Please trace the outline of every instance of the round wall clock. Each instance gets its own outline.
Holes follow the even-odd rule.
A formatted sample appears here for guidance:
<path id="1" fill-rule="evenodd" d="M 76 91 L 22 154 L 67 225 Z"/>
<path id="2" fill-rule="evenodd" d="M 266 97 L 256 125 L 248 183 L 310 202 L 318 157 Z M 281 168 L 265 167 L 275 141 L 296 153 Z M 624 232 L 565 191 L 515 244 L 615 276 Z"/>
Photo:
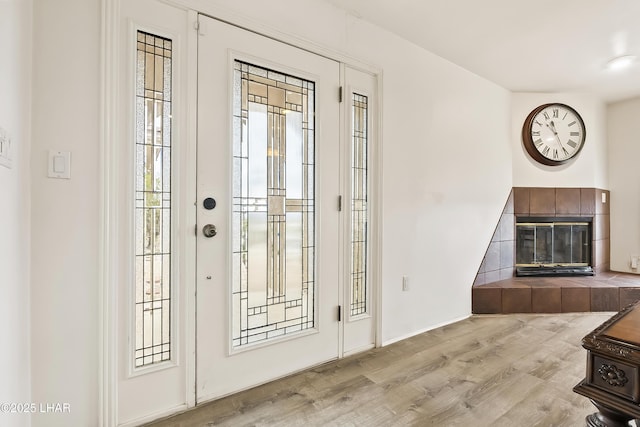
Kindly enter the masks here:
<path id="1" fill-rule="evenodd" d="M 550 103 L 538 106 L 527 116 L 522 129 L 522 135 L 524 147 L 532 158 L 540 163 L 547 165 L 560 165 L 575 157 L 581 150 L 585 142 L 586 132 L 584 123 L 578 112 L 568 105 L 557 103 Z"/>

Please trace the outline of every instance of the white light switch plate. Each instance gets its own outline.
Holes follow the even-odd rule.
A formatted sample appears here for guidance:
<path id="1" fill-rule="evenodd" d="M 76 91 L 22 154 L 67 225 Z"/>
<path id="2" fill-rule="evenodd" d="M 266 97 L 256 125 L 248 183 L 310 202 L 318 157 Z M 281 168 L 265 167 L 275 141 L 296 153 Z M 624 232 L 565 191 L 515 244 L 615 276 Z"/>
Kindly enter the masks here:
<path id="1" fill-rule="evenodd" d="M 49 151 L 48 168 L 48 176 L 51 178 L 70 179 L 70 166 L 71 153 L 69 152 L 51 150 Z"/>

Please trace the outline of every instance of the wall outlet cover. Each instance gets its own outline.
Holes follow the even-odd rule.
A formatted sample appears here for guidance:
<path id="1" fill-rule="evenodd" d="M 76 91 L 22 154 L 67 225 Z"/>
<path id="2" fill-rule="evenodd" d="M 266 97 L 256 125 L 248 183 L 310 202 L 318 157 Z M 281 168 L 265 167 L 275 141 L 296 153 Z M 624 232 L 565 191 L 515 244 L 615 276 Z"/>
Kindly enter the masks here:
<path id="1" fill-rule="evenodd" d="M 4 128 L 0 127 L 0 165 L 8 168 L 12 168 L 12 154 L 11 139 L 9 134 Z"/>

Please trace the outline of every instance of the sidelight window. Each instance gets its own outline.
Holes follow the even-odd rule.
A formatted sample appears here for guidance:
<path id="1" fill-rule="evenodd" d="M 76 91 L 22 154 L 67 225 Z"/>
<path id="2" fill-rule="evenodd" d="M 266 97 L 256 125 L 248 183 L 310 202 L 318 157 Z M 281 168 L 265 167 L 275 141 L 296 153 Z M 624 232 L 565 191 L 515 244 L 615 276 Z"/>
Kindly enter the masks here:
<path id="1" fill-rule="evenodd" d="M 135 367 L 143 367 L 171 359 L 171 160 L 172 40 L 139 31 L 137 35 L 137 52 L 135 93 L 136 97 L 135 178 L 135 341 L 134 353 Z"/>
<path id="2" fill-rule="evenodd" d="M 352 97 L 352 124 L 353 128 L 351 142 L 351 284 L 351 299 L 350 304 L 352 317 L 367 313 L 367 268 L 368 204 L 368 181 L 367 177 L 368 171 L 368 97 L 354 93 Z"/>

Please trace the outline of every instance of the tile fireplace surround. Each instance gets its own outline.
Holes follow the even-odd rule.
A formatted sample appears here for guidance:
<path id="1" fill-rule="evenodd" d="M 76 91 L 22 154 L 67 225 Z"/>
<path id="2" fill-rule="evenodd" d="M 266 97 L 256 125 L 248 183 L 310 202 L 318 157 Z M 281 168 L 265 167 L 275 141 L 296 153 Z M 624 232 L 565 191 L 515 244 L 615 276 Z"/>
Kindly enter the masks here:
<path id="1" fill-rule="evenodd" d="M 610 235 L 609 191 L 595 188 L 540 188 L 514 187 L 510 194 L 475 280 L 472 291 L 472 313 L 543 313 L 589 311 L 617 311 L 640 297 L 640 275 L 609 272 Z M 592 266 L 596 274 L 589 277 L 515 277 L 515 225 L 516 217 L 569 217 L 573 216 L 592 218 Z"/>

